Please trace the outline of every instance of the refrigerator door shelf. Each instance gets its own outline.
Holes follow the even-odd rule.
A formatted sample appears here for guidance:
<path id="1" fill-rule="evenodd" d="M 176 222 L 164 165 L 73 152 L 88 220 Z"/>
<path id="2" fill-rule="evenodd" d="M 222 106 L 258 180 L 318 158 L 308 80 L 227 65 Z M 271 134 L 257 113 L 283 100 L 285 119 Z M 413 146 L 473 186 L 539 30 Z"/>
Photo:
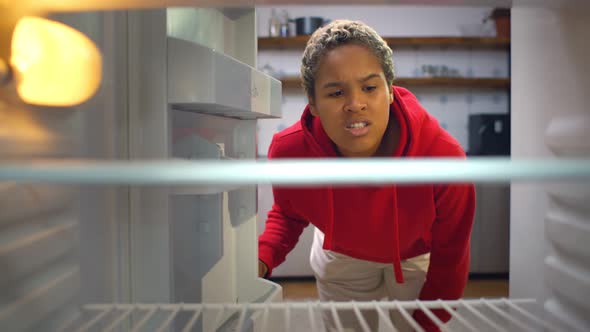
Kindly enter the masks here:
<path id="1" fill-rule="evenodd" d="M 281 100 L 281 82 L 251 67 L 213 49 L 189 41 L 167 37 L 168 59 L 168 103 L 172 105 L 173 109 L 244 119 L 277 118 L 281 116 L 280 110 Z"/>

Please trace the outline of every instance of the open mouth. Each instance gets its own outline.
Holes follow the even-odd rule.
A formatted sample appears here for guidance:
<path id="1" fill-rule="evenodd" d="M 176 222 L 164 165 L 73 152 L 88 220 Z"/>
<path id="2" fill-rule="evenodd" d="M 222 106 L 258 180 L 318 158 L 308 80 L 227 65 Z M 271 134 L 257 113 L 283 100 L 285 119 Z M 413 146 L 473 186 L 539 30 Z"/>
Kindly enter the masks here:
<path id="1" fill-rule="evenodd" d="M 364 128 L 368 126 L 368 123 L 365 121 L 361 121 L 359 122 L 354 122 L 347 125 L 346 128 L 349 129 Z"/>
<path id="2" fill-rule="evenodd" d="M 368 121 L 364 120 L 359 120 L 361 121 L 355 121 L 347 123 L 345 127 L 347 131 L 351 133 L 354 136 L 362 136 L 368 133 L 369 128 L 370 124 Z"/>

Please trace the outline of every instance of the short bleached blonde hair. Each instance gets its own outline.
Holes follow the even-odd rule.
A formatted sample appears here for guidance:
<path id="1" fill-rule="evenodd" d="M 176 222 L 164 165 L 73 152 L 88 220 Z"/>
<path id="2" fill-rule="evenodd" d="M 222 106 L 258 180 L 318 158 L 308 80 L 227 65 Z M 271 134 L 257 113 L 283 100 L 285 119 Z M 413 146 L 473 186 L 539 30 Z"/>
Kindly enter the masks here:
<path id="1" fill-rule="evenodd" d="M 320 28 L 313 33 L 308 42 L 304 51 L 300 70 L 303 88 L 311 101 L 315 96 L 315 91 L 314 87 L 316 75 L 318 71 L 321 61 L 327 52 L 343 45 L 350 44 L 355 44 L 367 47 L 378 59 L 381 64 L 388 86 L 392 85 L 395 77 L 392 50 L 383 39 L 376 31 L 361 21 L 340 20 L 336 20 Z"/>

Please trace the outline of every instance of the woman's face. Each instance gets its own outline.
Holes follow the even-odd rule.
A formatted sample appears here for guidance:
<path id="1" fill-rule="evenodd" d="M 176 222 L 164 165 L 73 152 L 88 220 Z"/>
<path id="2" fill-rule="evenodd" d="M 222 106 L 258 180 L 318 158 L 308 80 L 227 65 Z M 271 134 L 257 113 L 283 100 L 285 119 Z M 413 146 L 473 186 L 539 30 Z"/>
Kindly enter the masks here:
<path id="1" fill-rule="evenodd" d="M 387 83 L 380 63 L 376 56 L 366 47 L 354 44 L 347 44 L 329 51 L 321 61 L 315 79 L 315 95 L 310 104 L 310 110 L 313 115 L 319 117 L 323 127 L 327 134 L 337 147 L 340 154 L 346 157 L 368 157 L 374 155 L 379 147 L 389 121 L 389 107 L 393 100 L 393 90 Z"/>

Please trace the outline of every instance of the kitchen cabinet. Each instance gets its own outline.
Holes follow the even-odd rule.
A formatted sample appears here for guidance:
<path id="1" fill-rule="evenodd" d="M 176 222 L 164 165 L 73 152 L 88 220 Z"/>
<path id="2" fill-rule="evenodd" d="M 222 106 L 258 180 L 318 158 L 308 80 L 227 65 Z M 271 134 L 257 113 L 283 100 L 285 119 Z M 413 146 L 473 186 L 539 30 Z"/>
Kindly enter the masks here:
<path id="1" fill-rule="evenodd" d="M 510 50 L 510 39 L 498 37 L 384 37 L 384 40 L 394 49 L 412 47 L 438 47 L 478 49 Z M 397 77 L 393 84 L 406 87 L 462 87 L 477 88 L 510 89 L 510 78 L 446 77 L 440 75 L 435 77 Z M 286 50 L 299 49 L 303 50 L 309 38 L 308 36 L 297 36 L 293 37 L 267 37 L 258 38 L 258 51 L 271 50 Z M 296 89 L 301 87 L 300 78 L 297 76 L 285 76 L 280 78 L 285 89 Z"/>
<path id="2" fill-rule="evenodd" d="M 455 46 L 475 48 L 510 49 L 510 38 L 488 37 L 384 37 L 384 39 L 391 47 L 408 46 Z M 303 49 L 309 38 L 308 36 L 296 36 L 292 37 L 262 37 L 258 38 L 258 50 L 283 49 Z"/>
<path id="3" fill-rule="evenodd" d="M 510 89 L 510 78 L 475 78 L 453 77 L 422 77 L 418 78 L 406 77 L 397 77 L 394 81 L 394 85 L 408 87 L 426 86 L 449 87 L 489 88 L 493 88 Z M 301 87 L 301 82 L 299 77 L 289 77 L 282 77 L 281 81 L 285 89 L 295 89 Z"/>

